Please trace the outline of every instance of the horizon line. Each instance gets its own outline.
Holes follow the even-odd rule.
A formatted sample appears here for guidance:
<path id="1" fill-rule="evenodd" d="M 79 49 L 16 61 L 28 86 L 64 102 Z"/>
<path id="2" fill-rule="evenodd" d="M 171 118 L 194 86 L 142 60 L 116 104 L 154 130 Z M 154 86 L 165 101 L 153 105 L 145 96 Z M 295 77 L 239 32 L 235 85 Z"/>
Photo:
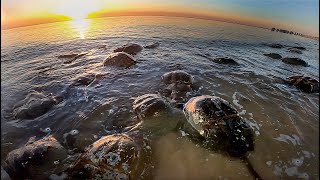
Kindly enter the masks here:
<path id="1" fill-rule="evenodd" d="M 106 14 L 105 13 L 101 14 L 93 15 L 91 15 L 95 13 L 87 14 L 89 15 L 85 18 L 81 19 L 82 20 L 86 20 L 103 18 L 114 17 L 135 17 L 139 16 L 144 17 L 171 17 L 188 18 L 202 20 L 214 21 L 228 23 L 242 25 L 246 26 L 259 28 L 263 29 L 267 29 L 271 30 L 272 28 L 281 29 L 283 28 L 272 27 L 268 27 L 260 25 L 256 25 L 242 22 L 232 19 L 222 18 L 205 15 L 189 13 L 174 12 L 158 11 L 142 12 L 144 11 L 135 11 L 127 12 L 129 11 L 126 12 L 114 12 Z M 1 24 L 1 31 L 3 30 L 7 30 L 26 27 L 39 25 L 46 24 L 71 21 L 78 20 L 76 19 L 72 19 L 68 17 L 65 17 L 65 19 L 56 19 L 52 21 L 35 23 L 23 25 L 16 25 L 5 27 Z M 319 38 L 319 36 L 314 36 L 301 33 L 303 35 L 300 37 L 304 37 Z M 146 15 L 144 15 L 138 13 L 150 13 Z M 301 32 L 296 32 L 299 33 Z"/>

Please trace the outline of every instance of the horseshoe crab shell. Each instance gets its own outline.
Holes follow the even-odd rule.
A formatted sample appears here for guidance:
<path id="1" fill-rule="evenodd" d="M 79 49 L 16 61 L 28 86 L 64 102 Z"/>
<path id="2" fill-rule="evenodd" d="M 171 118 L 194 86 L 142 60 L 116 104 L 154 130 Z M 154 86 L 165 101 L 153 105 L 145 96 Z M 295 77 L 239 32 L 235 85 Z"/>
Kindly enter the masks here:
<path id="1" fill-rule="evenodd" d="M 249 126 L 238 116 L 238 112 L 231 106 L 229 102 L 221 98 L 214 96 L 202 95 L 204 96 L 200 96 L 192 98 L 185 104 L 184 109 L 184 113 L 187 120 L 187 123 L 184 124 L 183 129 L 196 137 L 206 140 L 212 148 L 221 150 L 227 152 L 232 156 L 241 156 L 245 154 L 248 150 L 253 150 L 253 133 Z"/>
<path id="2" fill-rule="evenodd" d="M 291 76 L 287 78 L 290 85 L 294 85 L 295 86 L 302 91 L 308 93 L 318 93 L 319 91 L 319 82 L 317 80 L 310 77 L 306 77 L 301 75 L 297 75 L 295 76 Z"/>
<path id="3" fill-rule="evenodd" d="M 164 83 L 167 84 L 178 83 L 182 83 L 192 85 L 193 81 L 193 76 L 190 74 L 184 71 L 180 70 L 175 70 L 177 71 L 172 71 L 164 74 L 161 78 Z"/>
<path id="4" fill-rule="evenodd" d="M 151 151 L 147 148 L 146 143 L 146 139 L 134 139 L 125 134 L 116 134 L 103 137 L 89 146 L 87 150 L 83 153 L 78 161 L 71 167 L 70 171 L 72 178 L 81 179 L 142 179 L 147 178 L 149 170 L 150 164 Z"/>
<path id="5" fill-rule="evenodd" d="M 49 172 L 49 170 L 54 170 L 55 166 L 55 161 L 60 161 L 64 160 L 67 156 L 67 150 L 63 148 L 61 144 L 52 136 L 48 136 L 36 141 L 34 138 L 30 138 L 29 142 L 24 146 L 9 152 L 6 158 L 4 168 L 13 179 L 44 179 L 49 177 L 52 172 Z"/>
<path id="6" fill-rule="evenodd" d="M 168 104 L 160 95 L 156 94 L 147 94 L 137 97 L 133 103 L 133 110 L 137 115 L 140 118 L 148 117 L 156 115 L 158 113 L 167 109 L 169 105 Z"/>

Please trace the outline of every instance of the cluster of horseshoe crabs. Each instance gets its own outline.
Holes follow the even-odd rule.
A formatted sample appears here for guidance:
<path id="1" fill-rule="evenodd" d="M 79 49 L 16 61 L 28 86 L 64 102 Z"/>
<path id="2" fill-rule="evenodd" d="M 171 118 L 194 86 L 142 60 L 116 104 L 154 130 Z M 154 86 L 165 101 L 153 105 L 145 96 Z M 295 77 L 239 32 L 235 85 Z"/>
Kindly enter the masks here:
<path id="1" fill-rule="evenodd" d="M 253 146 L 254 136 L 252 130 L 244 120 L 239 115 L 235 108 L 228 102 L 219 97 L 206 95 L 198 96 L 189 99 L 186 93 L 192 91 L 191 86 L 193 82 L 193 76 L 181 70 L 167 73 L 162 76 L 162 80 L 167 86 L 164 95 L 173 101 L 168 101 L 160 95 L 154 94 L 148 94 L 138 97 L 133 104 L 133 109 L 137 116 L 143 118 L 153 116 L 162 111 L 170 111 L 172 104 L 174 107 L 176 102 L 184 103 L 183 111 L 186 117 L 176 125 L 176 126 L 189 133 L 192 139 L 203 141 L 205 146 L 211 149 L 224 151 L 230 155 L 240 157 L 245 155 L 249 151 L 253 150 Z M 180 89 L 179 86 L 185 87 Z"/>
<path id="2" fill-rule="evenodd" d="M 254 150 L 254 136 L 253 131 L 232 105 L 221 97 L 195 94 L 194 79 L 192 75 L 181 70 L 166 73 L 160 77 L 165 89 L 159 94 L 147 94 L 137 97 L 133 103 L 133 111 L 140 122 L 132 132 L 104 136 L 86 148 L 79 158 L 66 170 L 70 178 L 81 179 L 152 179 L 152 154 L 148 139 L 145 134 L 145 130 L 154 126 L 159 129 L 165 127 L 175 131 L 177 127 L 188 133 L 191 139 L 199 141 L 207 148 L 224 152 L 232 156 L 243 157 L 250 151 Z M 13 179 L 45 179 L 55 170 L 54 164 L 68 155 L 67 150 L 52 136 L 47 136 L 39 140 L 31 139 L 26 145 L 10 152 L 5 160 L 4 169 Z M 62 99 L 51 95 L 45 95 L 39 92 L 32 92 L 14 107 L 13 113 L 16 118 L 27 119 L 32 119 L 44 114 Z M 142 50 L 142 46 L 135 44 L 127 44 L 114 50 L 103 62 L 103 66 L 112 66 L 128 68 L 137 63 L 133 56 Z M 319 82 L 309 77 L 299 76 L 288 77 L 288 82 L 306 93 L 319 92 Z M 90 74 L 76 78 L 71 86 L 88 86 L 99 79 L 103 76 Z M 177 121 L 164 121 L 166 114 L 170 116 L 174 109 L 181 112 L 185 116 Z M 149 126 L 142 126 L 155 117 L 160 117 L 161 123 L 156 123 Z M 160 43 L 155 43 L 144 47 L 148 49 L 157 48 Z M 64 139 L 69 140 L 76 132 L 71 131 Z M 229 59 L 218 59 L 220 60 L 234 62 Z M 183 107 L 183 111 L 179 110 L 178 107 Z M 276 48 L 281 47 L 276 44 Z M 266 56 L 275 56 L 271 54 Z"/>

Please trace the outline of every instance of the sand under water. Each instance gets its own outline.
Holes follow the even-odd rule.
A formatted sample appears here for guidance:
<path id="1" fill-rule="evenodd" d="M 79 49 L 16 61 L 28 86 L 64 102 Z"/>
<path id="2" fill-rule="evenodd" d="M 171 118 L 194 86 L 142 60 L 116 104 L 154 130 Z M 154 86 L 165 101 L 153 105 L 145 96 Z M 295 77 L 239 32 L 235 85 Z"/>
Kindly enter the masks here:
<path id="1" fill-rule="evenodd" d="M 102 136 L 123 131 L 126 126 L 133 125 L 132 103 L 136 97 L 148 93 L 157 93 L 161 87 L 160 77 L 167 72 L 180 69 L 192 74 L 201 87 L 202 94 L 219 96 L 229 101 L 250 124 L 255 133 L 255 149 L 247 155 L 255 171 L 264 179 L 319 179 L 319 94 L 306 94 L 293 87 L 283 83 L 282 79 L 292 75 L 303 74 L 319 80 L 319 42 L 301 37 L 271 32 L 265 29 L 220 22 L 182 18 L 156 17 L 117 17 L 45 24 L 6 30 L 2 30 L 1 53 L 1 163 L 5 160 L 6 155 L 12 150 L 22 146 L 32 136 L 42 137 L 52 133 L 62 144 L 69 134 L 76 136 L 77 145 L 72 147 L 66 146 L 72 152 L 78 152 Z M 216 152 L 210 151 L 196 145 L 185 136 L 185 132 L 169 129 L 178 119 L 185 118 L 178 113 L 171 117 L 167 129 L 161 124 L 152 141 L 153 158 L 155 162 L 154 179 L 253 179 L 246 165 L 238 159 L 225 156 Z M 45 95 L 51 93 L 63 96 L 63 101 L 56 105 L 43 115 L 31 120 L 15 120 L 6 113 L 32 90 L 42 91 Z M 103 67 L 102 62 L 113 50 L 127 43 L 136 43 L 142 46 L 159 41 L 160 46 L 153 49 L 144 49 L 135 56 L 137 63 L 129 69 Z M 97 83 L 89 86 L 70 86 L 75 78 L 91 73 L 104 75 Z M 284 57 L 297 57 L 306 61 L 310 66 L 296 66 L 262 55 L 267 53 L 277 53 Z M 288 46 L 302 46 L 306 48 L 301 54 L 290 53 L 286 47 L 280 49 L 272 48 L 265 44 L 278 43 Z M 217 64 L 209 59 L 216 57 L 229 57 L 235 60 L 239 65 Z M 72 53 L 85 53 L 71 61 L 57 56 Z"/>

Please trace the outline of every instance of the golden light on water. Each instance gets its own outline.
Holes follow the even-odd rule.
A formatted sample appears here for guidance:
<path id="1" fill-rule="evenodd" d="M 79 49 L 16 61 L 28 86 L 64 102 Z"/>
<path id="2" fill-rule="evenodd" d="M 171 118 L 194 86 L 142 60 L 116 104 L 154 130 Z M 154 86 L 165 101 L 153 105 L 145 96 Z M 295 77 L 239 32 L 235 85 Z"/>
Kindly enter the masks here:
<path id="1" fill-rule="evenodd" d="M 82 39 L 85 39 L 85 36 L 89 26 L 89 21 L 91 20 L 87 19 L 81 19 L 77 20 L 69 21 L 69 23 L 72 29 L 78 33 L 79 34 L 78 37 Z"/>

